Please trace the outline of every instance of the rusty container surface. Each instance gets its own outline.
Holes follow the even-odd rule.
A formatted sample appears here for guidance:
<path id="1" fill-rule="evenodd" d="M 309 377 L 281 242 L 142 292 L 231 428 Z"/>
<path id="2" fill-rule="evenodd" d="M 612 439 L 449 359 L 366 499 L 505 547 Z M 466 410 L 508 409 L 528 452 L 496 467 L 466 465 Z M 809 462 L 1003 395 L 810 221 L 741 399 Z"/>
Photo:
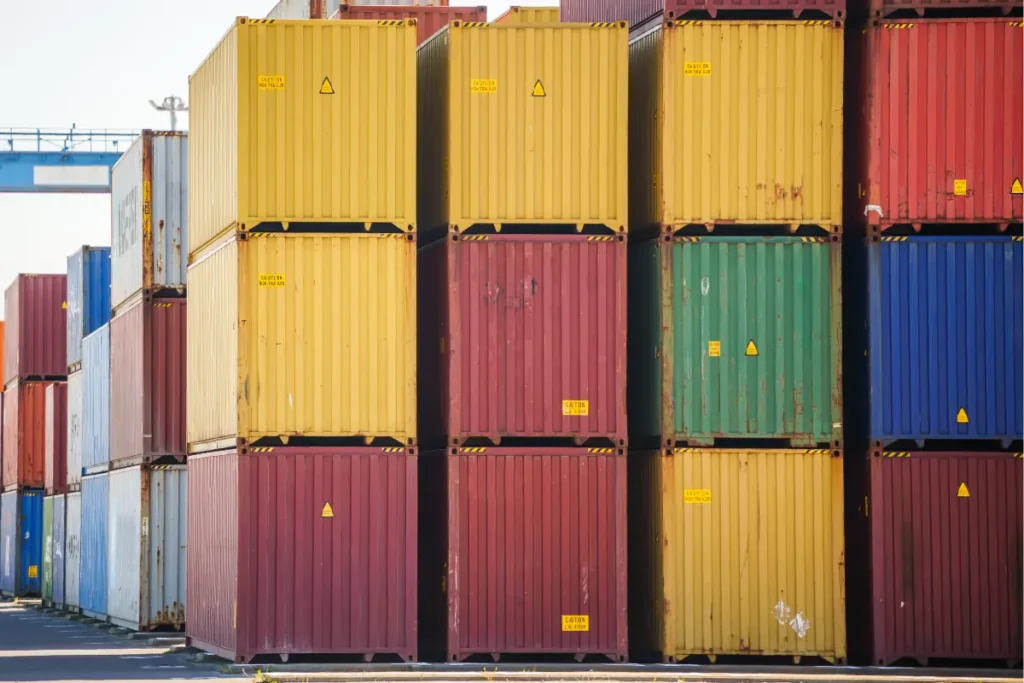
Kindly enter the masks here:
<path id="1" fill-rule="evenodd" d="M 338 20 L 362 20 L 415 19 L 417 28 L 417 40 L 420 45 L 442 28 L 455 20 L 470 22 L 487 22 L 487 7 L 482 5 L 474 7 L 427 6 L 419 5 L 357 5 L 343 4 L 331 18 Z"/>
<path id="2" fill-rule="evenodd" d="M 545 654 L 603 655 L 615 661 L 624 661 L 628 655 L 626 577 L 626 457 L 620 448 L 462 448 L 447 456 L 441 450 L 422 457 L 424 574 L 422 584 L 428 591 L 446 585 L 447 595 L 433 600 L 441 606 L 424 614 L 424 620 L 436 618 L 438 623 L 423 623 L 425 634 L 447 633 L 447 660 L 458 661 L 474 655 Z"/>
<path id="3" fill-rule="evenodd" d="M 420 303 L 423 308 L 419 366 L 422 370 L 420 406 L 425 437 L 447 437 L 450 444 L 462 443 L 469 437 L 487 437 L 495 444 L 505 437 L 574 437 L 580 442 L 591 437 L 604 437 L 624 445 L 627 434 L 625 406 L 626 372 L 626 246 L 623 236 L 538 235 L 453 235 L 421 250 Z"/>
<path id="4" fill-rule="evenodd" d="M 800 18 L 804 12 L 814 12 L 842 19 L 846 14 L 846 0 L 620 0 L 561 0 L 561 20 L 581 22 L 626 20 L 632 28 L 659 16 L 667 20 L 676 20 L 689 16 L 700 18 L 706 13 L 715 19 L 719 12 L 738 10 L 769 12 L 778 17 Z"/>
<path id="5" fill-rule="evenodd" d="M 493 23 L 541 24 L 556 23 L 560 22 L 560 8 L 557 6 L 543 7 L 531 6 L 514 6 L 509 7 L 507 11 L 495 19 Z"/>
<path id="6" fill-rule="evenodd" d="M 630 454 L 631 570 L 635 647 L 660 653 L 666 662 L 678 662 L 695 655 L 818 656 L 836 664 L 846 660 L 846 621 L 843 459 L 837 450 L 767 450 L 681 449 Z"/>
<path id="7" fill-rule="evenodd" d="M 187 644 L 238 662 L 247 662 L 257 655 L 336 654 L 397 654 L 408 662 L 417 658 L 417 459 L 414 449 L 366 448 L 263 448 L 220 451 L 189 459 L 189 482 L 187 599 L 188 611 Z"/>
<path id="8" fill-rule="evenodd" d="M 4 393 L 4 414 L 2 480 L 2 488 L 6 491 L 15 488 L 43 488 L 45 481 L 45 458 L 46 424 L 45 393 L 48 382 L 17 382 L 8 386 Z"/>
<path id="9" fill-rule="evenodd" d="M 44 394 L 45 428 L 44 437 L 44 489 L 47 496 L 65 493 L 67 488 L 67 422 L 68 388 L 67 382 L 55 382 L 46 386 Z"/>
<path id="10" fill-rule="evenodd" d="M 1008 13 L 1014 8 L 1020 7 L 1020 3 L 1015 0 L 869 0 L 868 4 L 871 17 L 876 18 L 898 15 L 914 19 L 932 11 L 944 12 L 951 10 L 981 12 L 996 8 Z M 1020 83 L 1019 78 L 1015 83 Z"/>
<path id="11" fill-rule="evenodd" d="M 115 463 L 126 461 L 148 462 L 166 456 L 184 456 L 187 451 L 185 441 L 186 377 L 185 373 L 187 304 L 184 298 L 162 299 L 141 296 L 120 309 L 110 324 L 111 350 L 110 425 L 111 461 Z"/>
<path id="12" fill-rule="evenodd" d="M 67 373 L 66 352 L 66 311 L 67 275 L 19 274 L 5 292 L 5 307 L 6 327 L 3 377 L 5 386 L 17 378 L 22 380 L 65 377 Z"/>
<path id="13" fill-rule="evenodd" d="M 924 223 L 958 223 L 971 233 L 971 223 L 1019 223 L 1024 215 L 1024 128 L 1019 124 L 1024 118 L 1024 28 L 1021 21 L 1002 19 L 917 19 L 910 22 L 876 22 L 861 33 L 853 46 L 857 99 L 851 103 L 849 126 L 855 126 L 857 175 L 847 186 L 852 213 L 874 233 L 899 225 L 919 227 Z"/>
<path id="14" fill-rule="evenodd" d="M 870 536 L 870 623 L 860 625 L 872 634 L 872 664 L 886 666 L 904 657 L 924 661 L 930 658 L 1020 660 L 1022 656 L 1022 566 L 1024 526 L 1020 512 L 1024 503 L 1024 461 L 1021 453 L 947 452 L 902 452 L 869 458 L 867 513 Z"/>

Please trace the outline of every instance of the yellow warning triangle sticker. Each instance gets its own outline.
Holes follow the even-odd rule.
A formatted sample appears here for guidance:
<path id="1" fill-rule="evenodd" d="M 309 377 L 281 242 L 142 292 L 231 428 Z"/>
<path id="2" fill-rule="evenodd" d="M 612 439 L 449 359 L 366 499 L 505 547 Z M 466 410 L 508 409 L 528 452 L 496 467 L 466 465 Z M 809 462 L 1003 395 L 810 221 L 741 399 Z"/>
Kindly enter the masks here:
<path id="1" fill-rule="evenodd" d="M 323 506 L 321 513 L 321 518 L 334 518 L 334 514 L 333 509 L 329 502 Z"/>
<path id="2" fill-rule="evenodd" d="M 542 83 L 538 78 L 535 84 L 532 91 L 532 97 L 546 97 L 546 92 Z"/>
<path id="3" fill-rule="evenodd" d="M 965 482 L 961 482 L 957 492 L 957 498 L 969 498 L 970 494 Z"/>
<path id="4" fill-rule="evenodd" d="M 758 350 L 754 341 L 750 339 L 746 347 L 745 356 L 759 356 Z"/>
<path id="5" fill-rule="evenodd" d="M 1021 182 L 1020 178 L 1015 178 L 1011 186 L 1010 193 L 1018 195 L 1024 194 L 1024 187 Z"/>
<path id="6" fill-rule="evenodd" d="M 964 408 L 961 407 L 956 415 L 956 424 L 968 424 L 969 420 L 968 416 Z"/>
<path id="7" fill-rule="evenodd" d="M 336 93 L 331 82 L 329 78 L 325 76 L 320 87 L 319 94 L 326 95 L 332 95 Z"/>
<path id="8" fill-rule="evenodd" d="M 67 302 L 65 301 L 63 302 L 62 303 L 62 308 L 63 310 L 67 310 L 68 308 Z"/>

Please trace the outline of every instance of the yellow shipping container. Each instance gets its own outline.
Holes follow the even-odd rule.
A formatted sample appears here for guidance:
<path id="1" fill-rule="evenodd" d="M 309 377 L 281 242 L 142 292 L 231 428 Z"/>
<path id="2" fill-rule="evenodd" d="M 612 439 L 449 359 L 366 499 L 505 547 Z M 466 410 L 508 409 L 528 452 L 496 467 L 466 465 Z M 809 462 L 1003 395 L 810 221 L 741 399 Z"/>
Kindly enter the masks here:
<path id="1" fill-rule="evenodd" d="M 697 21 L 669 22 L 635 38 L 630 45 L 631 176 L 630 180 L 631 230 L 719 223 L 811 225 L 838 232 L 842 223 L 843 25 L 828 21 Z"/>
<path id="2" fill-rule="evenodd" d="M 265 437 L 390 437 L 406 445 L 416 439 L 416 256 L 414 236 L 394 233 L 377 234 L 249 233 L 218 242 L 188 269 L 187 436 L 190 453 L 210 450 L 234 443 L 237 436 L 252 442 Z"/>
<path id="3" fill-rule="evenodd" d="M 420 153 L 419 164 L 420 230 L 463 229 L 479 224 L 496 226 L 558 224 L 582 227 L 595 225 L 624 231 L 627 218 L 627 102 L 628 32 L 625 22 L 605 25 L 573 24 L 528 25 L 455 22 L 424 43 L 419 50 L 419 97 Z"/>
<path id="4" fill-rule="evenodd" d="M 361 225 L 388 224 L 405 231 L 414 231 L 416 207 L 415 167 L 416 153 L 416 25 L 410 20 L 336 22 L 240 18 L 190 79 L 189 249 L 195 255 L 228 230 L 248 231 L 262 223 L 342 223 Z"/>
<path id="5" fill-rule="evenodd" d="M 495 22 L 525 24 L 536 24 L 557 23 L 560 19 L 560 10 L 558 6 L 548 7 L 511 6 L 507 11 L 496 19 Z"/>
<path id="6" fill-rule="evenodd" d="M 637 604 L 630 609 L 640 626 L 631 637 L 638 646 L 661 652 L 671 663 L 695 655 L 751 655 L 818 656 L 835 663 L 846 660 L 843 458 L 826 450 L 748 450 L 680 449 L 668 453 L 648 452 L 631 454 L 630 487 L 631 553 L 638 564 L 630 568 Z"/>

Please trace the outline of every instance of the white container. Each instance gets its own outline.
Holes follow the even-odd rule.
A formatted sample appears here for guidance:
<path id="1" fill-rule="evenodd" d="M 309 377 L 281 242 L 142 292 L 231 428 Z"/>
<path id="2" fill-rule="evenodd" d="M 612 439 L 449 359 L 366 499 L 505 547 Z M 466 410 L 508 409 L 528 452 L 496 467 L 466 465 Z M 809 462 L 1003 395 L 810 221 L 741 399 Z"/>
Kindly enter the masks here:
<path id="1" fill-rule="evenodd" d="M 103 466 L 110 463 L 109 436 L 110 402 L 110 327 L 108 322 L 83 340 L 83 407 L 82 412 L 83 436 L 81 465 L 88 473 L 104 471 Z"/>
<path id="2" fill-rule="evenodd" d="M 81 568 L 81 528 L 82 496 L 79 492 L 67 494 L 66 509 L 65 554 L 65 604 L 70 608 L 78 608 L 80 604 L 79 596 Z"/>
<path id="3" fill-rule="evenodd" d="M 111 471 L 109 478 L 109 496 L 107 613 L 111 622 L 123 627 L 139 631 L 150 630 L 159 626 L 184 627 L 185 615 L 187 476 L 185 464 L 164 466 L 139 466 Z"/>
<path id="4" fill-rule="evenodd" d="M 70 490 L 78 490 L 81 484 L 83 433 L 82 411 L 83 407 L 83 374 L 81 370 L 68 376 L 67 386 L 67 484 Z"/>

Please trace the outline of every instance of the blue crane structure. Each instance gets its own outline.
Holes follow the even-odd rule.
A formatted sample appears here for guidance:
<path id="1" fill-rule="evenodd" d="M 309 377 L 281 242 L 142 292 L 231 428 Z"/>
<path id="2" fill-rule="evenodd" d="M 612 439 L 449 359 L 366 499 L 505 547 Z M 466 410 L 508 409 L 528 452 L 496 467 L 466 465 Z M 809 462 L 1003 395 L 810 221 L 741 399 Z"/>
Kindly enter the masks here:
<path id="1" fill-rule="evenodd" d="M 56 130 L 17 128 L 0 129 L 0 193 L 110 193 L 111 168 L 138 135 L 140 131 L 120 130 L 78 130 L 74 126 L 70 129 Z"/>

